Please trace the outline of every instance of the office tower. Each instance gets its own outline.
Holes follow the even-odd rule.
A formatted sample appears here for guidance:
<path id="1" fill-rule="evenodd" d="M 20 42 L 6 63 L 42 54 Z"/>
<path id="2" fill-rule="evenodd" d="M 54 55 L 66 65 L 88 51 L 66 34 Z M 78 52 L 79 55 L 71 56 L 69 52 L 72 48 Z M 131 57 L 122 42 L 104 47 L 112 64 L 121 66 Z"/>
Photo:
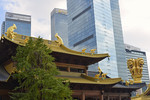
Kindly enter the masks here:
<path id="1" fill-rule="evenodd" d="M 146 84 L 149 84 L 149 79 L 148 66 L 147 61 L 146 52 L 139 50 L 141 49 L 127 44 L 125 44 L 126 58 L 126 60 L 133 58 L 135 59 L 139 58 L 143 58 L 144 60 L 143 73 L 142 71 L 143 77 L 142 78 L 142 82 L 146 82 Z M 133 79 L 131 78 L 131 74 L 128 69 L 128 75 L 129 79 Z"/>
<path id="2" fill-rule="evenodd" d="M 104 73 L 108 73 L 108 76 L 113 77 L 119 77 L 118 74 L 117 62 L 116 55 L 115 41 L 114 36 L 113 25 L 111 8 L 111 4 L 110 0 L 67 0 L 68 20 L 68 39 L 69 47 L 75 50 L 81 51 L 83 48 L 87 48 L 86 52 L 90 52 L 90 49 L 96 49 L 96 53 L 109 53 L 110 57 L 109 59 L 106 59 L 102 61 L 96 65 L 96 64 L 89 67 L 89 71 L 95 71 L 99 70 L 97 68 L 99 65 L 100 67 Z"/>
<path id="3" fill-rule="evenodd" d="M 122 79 L 127 80 L 128 76 L 127 78 L 128 74 L 127 76 L 127 67 L 125 55 L 125 50 L 123 36 L 122 27 L 120 15 L 119 0 L 110 0 L 111 8 L 112 17 L 113 25 L 114 37 L 115 41 L 116 55 L 117 60 L 118 72 L 119 77 L 124 78 Z"/>
<path id="4" fill-rule="evenodd" d="M 8 12 L 6 12 L 5 17 L 5 32 L 6 32 L 8 28 L 14 24 L 16 24 L 17 28 L 18 29 L 14 30 L 14 32 L 18 32 L 16 33 L 29 36 L 31 36 L 31 16 L 27 15 L 20 14 Z"/>
<path id="5" fill-rule="evenodd" d="M 63 9 L 61 9 L 55 8 L 51 13 L 51 40 L 56 40 L 55 35 L 57 33 L 58 33 L 60 37 L 61 37 L 63 41 L 65 46 L 68 46 L 68 31 L 67 16 L 67 11 Z"/>
<path id="6" fill-rule="evenodd" d="M 5 21 L 3 21 L 1 25 L 1 35 L 5 33 Z"/>

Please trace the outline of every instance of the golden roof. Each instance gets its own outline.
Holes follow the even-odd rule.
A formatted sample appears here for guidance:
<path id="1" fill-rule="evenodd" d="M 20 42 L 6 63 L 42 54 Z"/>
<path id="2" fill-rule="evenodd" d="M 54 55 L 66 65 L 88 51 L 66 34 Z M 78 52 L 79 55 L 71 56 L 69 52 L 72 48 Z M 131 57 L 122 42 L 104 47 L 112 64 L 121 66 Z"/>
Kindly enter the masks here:
<path id="1" fill-rule="evenodd" d="M 134 97 L 133 96 L 131 100 L 150 100 L 150 83 L 146 91 L 140 95 L 138 95 Z"/>
<path id="2" fill-rule="evenodd" d="M 83 51 L 81 52 L 75 51 L 68 48 L 64 46 L 63 42 L 60 40 L 58 39 L 61 38 L 57 35 L 58 40 L 54 41 L 44 39 L 44 44 L 48 46 L 53 52 L 52 51 L 52 56 L 56 58 L 55 61 L 58 62 L 73 64 L 79 65 L 83 65 L 87 66 L 98 62 L 102 60 L 107 57 L 109 57 L 109 54 L 108 53 L 100 54 L 95 54 L 94 51 L 90 53 L 83 52 Z M 18 45 L 25 46 L 29 39 L 30 38 L 32 38 L 34 40 L 38 38 L 26 36 L 25 35 L 15 34 L 16 35 L 12 38 L 14 39 L 12 39 L 7 36 L 2 35 L 4 36 L 2 36 L 1 41 L 0 43 L 0 48 L 4 48 L 5 47 L 1 47 L 1 45 L 4 45 L 5 43 L 2 44 L 2 41 L 6 41 L 6 45 L 7 47 L 8 43 L 10 45 L 15 45 L 15 47 Z M 0 63 L 2 59 L 4 63 L 4 59 L 2 58 L 0 58 Z M 8 47 L 11 48 L 15 50 L 14 47 L 10 47 L 12 46 Z M 71 57 L 71 61 L 70 59 Z"/>
<path id="3" fill-rule="evenodd" d="M 121 81 L 121 78 L 113 78 L 99 79 L 92 77 L 88 76 L 84 74 L 72 72 L 68 72 L 60 71 L 60 75 L 56 77 L 59 78 L 67 79 L 71 82 L 69 83 L 73 83 L 88 84 L 102 84 L 100 85 L 105 84 L 106 85 L 115 84 Z"/>
<path id="4" fill-rule="evenodd" d="M 68 48 L 62 44 L 63 45 L 57 45 L 59 44 L 55 41 L 48 40 L 44 39 L 44 44 L 48 46 L 52 51 L 57 52 L 64 53 L 68 54 L 81 56 L 86 57 L 96 58 L 103 57 L 110 57 L 108 53 L 100 54 L 93 54 L 93 55 L 90 53 L 84 53 L 84 54 L 81 52 L 75 51 Z M 23 46 L 26 46 L 24 45 L 28 42 L 26 41 L 31 37 L 27 36 L 18 34 L 16 34 L 14 38 L 13 39 L 13 40 L 9 38 L 8 37 L 3 35 L 2 38 L 3 40 L 4 38 L 16 44 Z M 35 39 L 36 39 L 38 38 L 32 37 L 30 38 Z"/>

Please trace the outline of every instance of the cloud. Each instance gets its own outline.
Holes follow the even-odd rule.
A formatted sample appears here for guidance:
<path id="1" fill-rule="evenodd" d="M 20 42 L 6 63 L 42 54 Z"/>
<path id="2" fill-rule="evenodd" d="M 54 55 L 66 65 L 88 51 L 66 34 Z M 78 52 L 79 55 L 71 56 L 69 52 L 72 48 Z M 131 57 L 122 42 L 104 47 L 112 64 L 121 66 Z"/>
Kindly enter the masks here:
<path id="1" fill-rule="evenodd" d="M 41 0 L 43 1 L 39 0 L 2 0 L 3 6 L 3 8 L 7 11 L 23 14 L 31 15 L 32 19 L 31 19 L 32 21 L 31 30 L 32 28 L 31 32 L 32 36 L 36 36 L 36 37 L 40 35 L 42 37 L 46 39 L 50 39 L 51 38 L 50 34 L 51 36 L 50 23 L 50 15 L 51 11 L 55 8 L 61 8 L 66 9 L 66 0 Z"/>
<path id="2" fill-rule="evenodd" d="M 130 35 L 135 34 L 137 34 L 136 37 L 139 38 L 139 36 L 142 38 L 139 34 L 142 34 L 144 38 L 144 35 L 149 35 L 150 30 L 149 25 L 150 27 L 150 13 L 148 13 L 150 8 L 149 3 L 150 5 L 150 0 L 120 0 L 121 16 L 122 20 L 122 24 L 124 32 L 124 36 L 126 37 L 130 37 Z M 126 38 L 125 39 L 126 41 Z"/>
<path id="3" fill-rule="evenodd" d="M 146 52 L 147 54 L 147 59 L 149 68 L 150 70 L 150 49 L 149 45 L 150 41 L 150 27 L 149 29 L 150 23 L 150 13 L 148 13 L 150 8 L 149 3 L 150 5 L 150 0 L 118 0 L 120 1 L 120 5 L 121 15 L 123 29 L 124 39 L 125 43 L 132 44 L 130 45 L 136 46 L 140 48 L 141 48 L 141 50 Z"/>

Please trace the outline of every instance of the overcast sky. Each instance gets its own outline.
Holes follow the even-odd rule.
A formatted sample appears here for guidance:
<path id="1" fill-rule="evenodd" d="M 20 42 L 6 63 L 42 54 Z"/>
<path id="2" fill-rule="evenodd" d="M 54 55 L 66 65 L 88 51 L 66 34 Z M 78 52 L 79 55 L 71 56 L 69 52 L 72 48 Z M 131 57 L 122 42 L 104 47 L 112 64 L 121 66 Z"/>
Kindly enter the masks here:
<path id="1" fill-rule="evenodd" d="M 150 8 L 149 3 L 150 5 L 150 0 L 120 0 L 120 6 L 121 16 L 123 31 L 124 38 L 124 42 L 132 45 L 141 48 L 141 50 L 146 51 L 147 55 L 147 57 L 149 68 L 150 66 L 150 46 L 148 45 L 150 42 L 150 15 L 149 10 Z M 54 8 L 61 8 L 66 9 L 66 0 L 0 0 L 0 22 L 1 24 L 3 19 L 4 21 L 4 15 L 6 11 L 18 13 L 23 14 L 31 15 L 32 17 L 32 26 L 31 30 L 32 32 L 32 36 L 39 36 L 39 35 L 46 39 L 50 39 L 50 13 L 53 9 Z"/>

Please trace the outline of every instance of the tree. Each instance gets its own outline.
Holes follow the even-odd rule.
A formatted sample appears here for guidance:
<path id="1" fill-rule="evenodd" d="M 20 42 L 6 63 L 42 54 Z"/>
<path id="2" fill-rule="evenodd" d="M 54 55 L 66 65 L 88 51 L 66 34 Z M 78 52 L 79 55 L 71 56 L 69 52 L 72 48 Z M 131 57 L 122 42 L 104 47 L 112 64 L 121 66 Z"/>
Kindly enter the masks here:
<path id="1" fill-rule="evenodd" d="M 16 56 L 11 58 L 16 62 L 17 62 L 16 66 L 17 74 L 16 72 L 13 76 L 13 78 L 18 80 L 19 87 L 18 85 L 15 89 L 16 90 L 20 92 L 12 93 L 12 94 L 11 98 L 14 100 L 72 100 L 71 95 L 71 91 L 69 87 L 69 83 L 66 82 L 66 80 L 56 78 L 55 76 L 59 74 L 58 70 L 54 62 L 54 58 L 49 54 L 52 52 L 44 43 L 43 45 L 43 39 L 39 37 L 38 39 L 34 40 L 30 39 L 26 45 L 27 46 L 18 46 Z"/>

